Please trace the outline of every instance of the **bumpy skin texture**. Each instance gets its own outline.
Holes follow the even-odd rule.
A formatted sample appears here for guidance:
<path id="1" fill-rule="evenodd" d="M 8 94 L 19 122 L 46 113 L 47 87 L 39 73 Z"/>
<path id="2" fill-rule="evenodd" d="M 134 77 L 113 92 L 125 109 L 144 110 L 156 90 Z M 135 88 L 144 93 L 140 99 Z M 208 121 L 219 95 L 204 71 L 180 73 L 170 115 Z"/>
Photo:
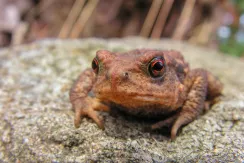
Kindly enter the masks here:
<path id="1" fill-rule="evenodd" d="M 185 125 L 191 122 L 199 116 L 207 104 L 212 101 L 216 97 L 220 95 L 223 87 L 220 81 L 215 78 L 211 73 L 203 69 L 196 69 L 190 70 L 188 65 L 184 60 L 183 56 L 178 51 L 163 51 L 147 49 L 131 50 L 126 53 L 115 53 L 104 50 L 98 51 L 95 58 L 97 66 L 94 70 L 88 69 L 82 73 L 74 84 L 70 91 L 70 100 L 73 106 L 75 113 L 75 118 L 74 123 L 77 128 L 80 124 L 81 116 L 87 116 L 91 118 L 97 123 L 100 128 L 103 128 L 103 123 L 96 111 L 109 111 L 110 107 L 114 107 L 133 115 L 151 117 L 165 117 L 165 115 L 171 115 L 157 123 L 152 125 L 152 129 L 155 129 L 167 126 L 172 126 L 171 131 L 171 139 L 175 139 L 177 132 L 181 126 Z M 156 77 L 152 75 L 150 66 L 155 58 L 160 58 L 163 64 L 160 75 Z"/>

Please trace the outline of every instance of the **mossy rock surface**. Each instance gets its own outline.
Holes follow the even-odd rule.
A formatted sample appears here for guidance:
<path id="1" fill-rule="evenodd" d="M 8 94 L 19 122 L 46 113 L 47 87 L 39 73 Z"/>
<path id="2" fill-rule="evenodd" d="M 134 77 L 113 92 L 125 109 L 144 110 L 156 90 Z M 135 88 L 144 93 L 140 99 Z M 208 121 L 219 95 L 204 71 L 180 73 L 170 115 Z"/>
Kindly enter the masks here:
<path id="1" fill-rule="evenodd" d="M 126 38 L 124 39 L 113 39 L 109 40 L 95 39 L 69 40 L 45 40 L 27 45 L 8 48 L 0 50 L 0 162 L 51 162 L 55 163 L 62 162 L 175 162 L 244 162 L 244 62 L 238 59 L 220 54 L 213 50 L 170 40 L 148 40 L 140 38 Z M 224 97 L 206 113 L 193 122 L 183 128 L 174 142 L 170 141 L 168 131 L 162 130 L 155 132 L 151 132 L 145 129 L 150 125 L 150 122 L 118 114 L 112 115 L 105 113 L 101 113 L 105 122 L 105 130 L 101 130 L 90 119 L 84 118 L 80 127 L 76 129 L 73 125 L 73 114 L 68 96 L 68 92 L 73 82 L 78 76 L 81 71 L 88 67 L 97 50 L 106 49 L 113 51 L 125 51 L 135 48 L 175 49 L 181 51 L 192 68 L 200 67 L 205 68 L 217 76 L 224 84 Z"/>

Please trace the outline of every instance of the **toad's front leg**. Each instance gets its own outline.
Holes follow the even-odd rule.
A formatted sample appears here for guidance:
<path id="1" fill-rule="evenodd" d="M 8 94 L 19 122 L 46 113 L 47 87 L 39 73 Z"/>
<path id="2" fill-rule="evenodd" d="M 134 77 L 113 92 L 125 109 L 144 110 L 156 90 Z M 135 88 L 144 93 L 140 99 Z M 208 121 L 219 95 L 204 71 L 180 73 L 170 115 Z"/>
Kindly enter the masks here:
<path id="1" fill-rule="evenodd" d="M 152 128 L 154 129 L 173 124 L 171 131 L 171 139 L 175 139 L 177 132 L 180 127 L 189 123 L 195 119 L 196 119 L 199 114 L 203 111 L 204 107 L 205 101 L 207 94 L 208 81 L 207 76 L 207 71 L 206 71 L 202 69 L 194 69 L 187 75 L 184 84 L 188 90 L 187 92 L 188 92 L 187 98 L 179 113 L 163 121 L 161 121 L 153 125 Z"/>
<path id="2" fill-rule="evenodd" d="M 90 69 L 86 69 L 79 77 L 72 87 L 70 91 L 70 99 L 73 108 L 75 112 L 74 126 L 78 128 L 80 126 L 81 116 L 87 116 L 93 119 L 97 124 L 100 128 L 104 128 L 102 120 L 99 117 L 96 111 L 94 110 L 98 110 L 109 111 L 109 108 L 105 105 L 100 102 L 97 98 L 93 97 L 91 97 L 88 95 L 91 90 L 96 79 L 94 72 Z"/>

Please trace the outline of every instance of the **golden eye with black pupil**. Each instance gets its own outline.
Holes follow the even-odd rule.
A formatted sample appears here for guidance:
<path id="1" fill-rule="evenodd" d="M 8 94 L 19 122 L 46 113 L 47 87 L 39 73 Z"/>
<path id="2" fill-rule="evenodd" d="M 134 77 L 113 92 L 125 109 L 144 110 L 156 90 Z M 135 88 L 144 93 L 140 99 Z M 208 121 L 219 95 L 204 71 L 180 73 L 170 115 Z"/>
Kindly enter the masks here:
<path id="1" fill-rule="evenodd" d="M 151 77 L 155 78 L 160 77 L 164 74 L 165 64 L 165 60 L 161 57 L 156 57 L 150 61 L 148 68 L 149 74 L 150 72 Z"/>
<path id="2" fill-rule="evenodd" d="M 92 62 L 92 67 L 93 71 L 97 74 L 99 69 L 99 66 L 97 58 L 94 58 Z"/>

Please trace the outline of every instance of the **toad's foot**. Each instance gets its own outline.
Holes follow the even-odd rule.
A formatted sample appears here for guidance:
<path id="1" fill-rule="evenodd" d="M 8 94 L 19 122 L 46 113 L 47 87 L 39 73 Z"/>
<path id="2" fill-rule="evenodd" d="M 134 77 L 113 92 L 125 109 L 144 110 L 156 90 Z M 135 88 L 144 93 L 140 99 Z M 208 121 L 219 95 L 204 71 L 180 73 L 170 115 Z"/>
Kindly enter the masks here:
<path id="1" fill-rule="evenodd" d="M 205 70 L 199 69 L 195 69 L 189 73 L 184 82 L 184 86 L 185 84 L 189 89 L 187 98 L 183 106 L 178 113 L 174 116 L 167 119 L 163 121 L 159 122 L 152 126 L 153 129 L 158 128 L 172 124 L 173 124 L 171 130 L 171 139 L 174 140 L 180 127 L 187 124 L 191 122 L 198 117 L 199 114 L 203 111 L 206 97 L 207 95 L 207 88 L 208 84 L 207 79 L 207 73 Z"/>
<path id="2" fill-rule="evenodd" d="M 109 111 L 109 108 L 105 105 L 103 104 L 97 99 L 89 96 L 89 93 L 92 89 L 94 83 L 96 79 L 95 74 L 92 69 L 86 69 L 79 77 L 73 85 L 70 91 L 70 100 L 72 104 L 75 114 L 74 124 L 77 128 L 80 126 L 81 116 L 87 116 L 93 119 L 97 124 L 100 128 L 104 128 L 103 126 L 103 122 L 99 117 L 96 111 L 95 110 Z"/>
<path id="3" fill-rule="evenodd" d="M 178 114 L 176 114 L 172 116 L 168 118 L 167 118 L 164 120 L 158 122 L 152 125 L 151 127 L 153 130 L 162 128 L 163 127 L 171 127 L 177 118 L 178 116 Z"/>
<path id="4" fill-rule="evenodd" d="M 78 99 L 73 102 L 72 102 L 74 110 L 75 110 L 75 115 L 74 124 L 77 129 L 80 125 L 81 120 L 81 116 L 87 116 L 95 121 L 99 128 L 104 129 L 103 121 L 99 116 L 96 110 L 105 111 L 109 111 L 109 107 L 101 103 L 98 99 L 90 97 L 87 97 L 83 99 Z"/>

